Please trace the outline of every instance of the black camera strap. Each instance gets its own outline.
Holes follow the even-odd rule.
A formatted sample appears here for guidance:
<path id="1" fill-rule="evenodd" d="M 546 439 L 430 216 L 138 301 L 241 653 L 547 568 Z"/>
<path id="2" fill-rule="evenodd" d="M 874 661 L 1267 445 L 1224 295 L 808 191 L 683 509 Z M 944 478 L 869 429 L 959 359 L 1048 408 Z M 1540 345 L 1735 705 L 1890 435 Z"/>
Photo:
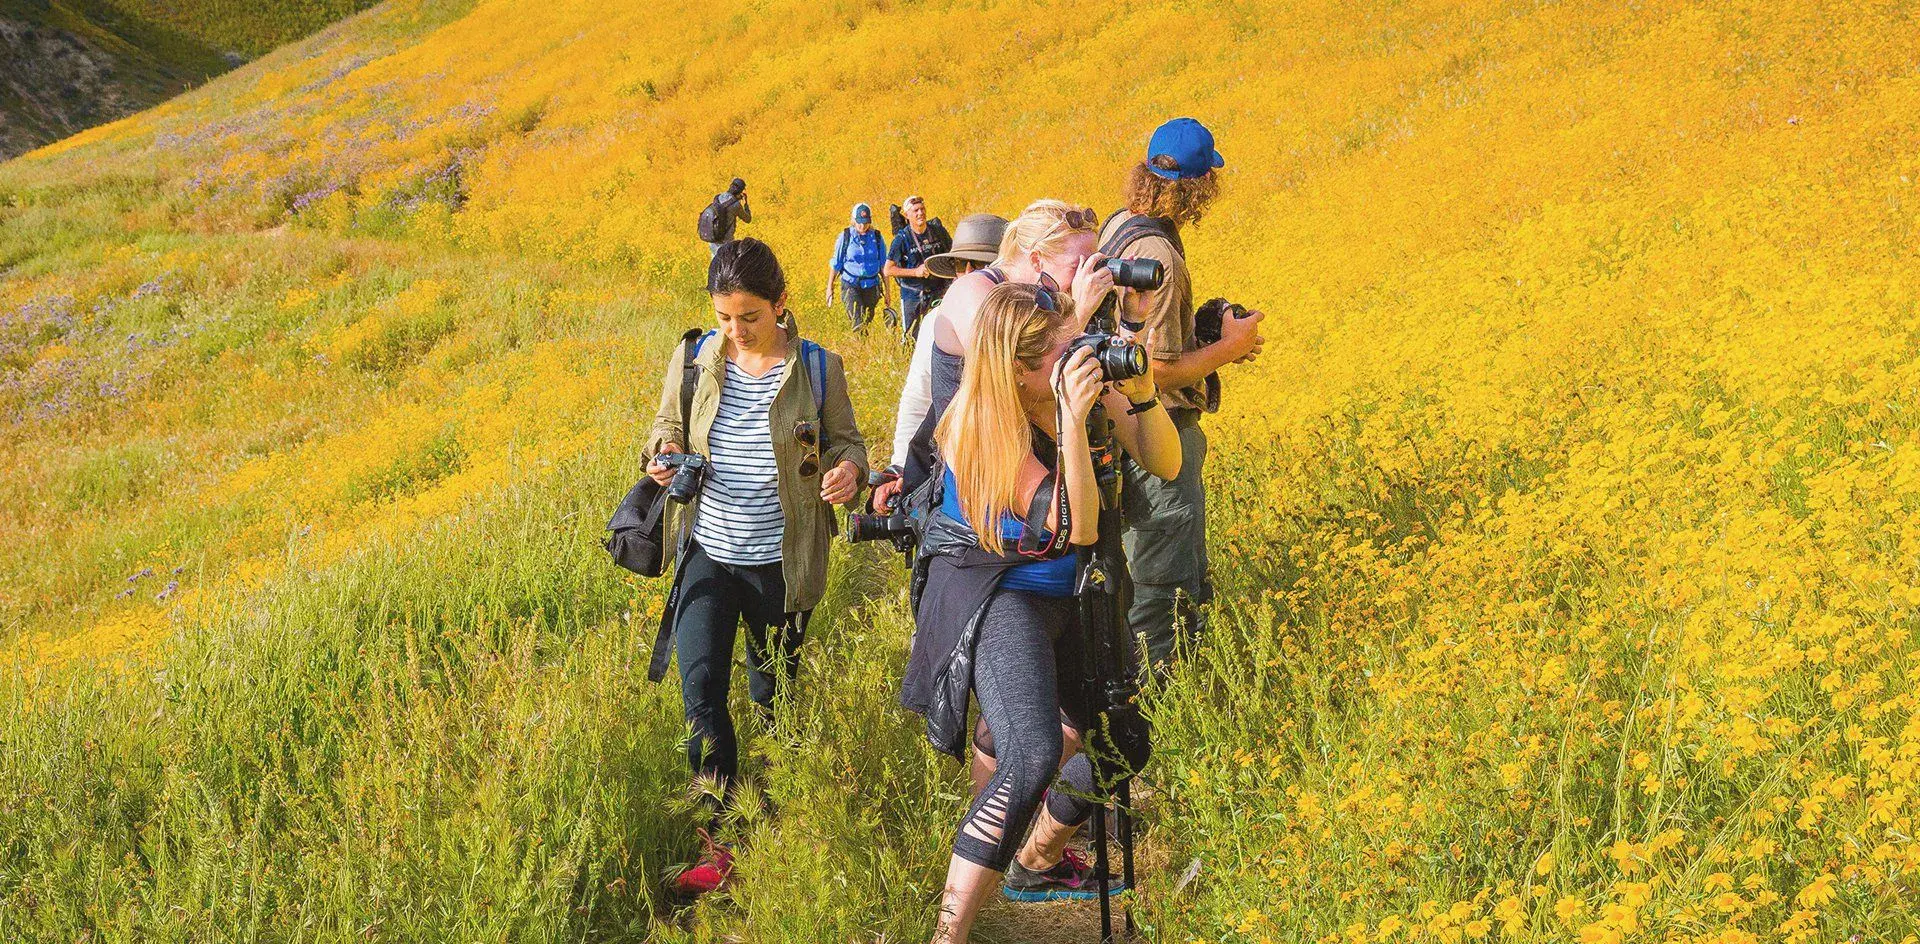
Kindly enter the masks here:
<path id="1" fill-rule="evenodd" d="M 1134 213 L 1124 221 L 1101 244 L 1100 251 L 1110 258 L 1118 258 L 1132 243 L 1144 238 L 1155 236 L 1166 239 L 1178 254 L 1184 259 L 1184 247 L 1177 228 L 1170 220 Z M 1128 211 L 1122 209 L 1109 216 L 1102 229 L 1111 227 L 1115 218 Z"/>
<path id="2" fill-rule="evenodd" d="M 683 334 L 681 378 L 681 400 L 682 436 L 688 441 L 682 444 L 682 448 L 691 449 L 690 415 L 691 403 L 697 386 L 698 374 L 695 368 L 695 361 L 706 337 L 712 332 L 692 327 Z"/>
<path id="3" fill-rule="evenodd" d="M 1064 546 L 1071 529 L 1068 502 L 1063 480 L 1054 472 L 1049 472 L 1036 489 L 1025 518 L 1021 536 L 1016 546 L 1019 553 L 1025 557 L 1048 558 L 1055 556 L 1060 548 Z M 1055 515 L 1049 516 L 1050 505 L 1058 508 Z"/>

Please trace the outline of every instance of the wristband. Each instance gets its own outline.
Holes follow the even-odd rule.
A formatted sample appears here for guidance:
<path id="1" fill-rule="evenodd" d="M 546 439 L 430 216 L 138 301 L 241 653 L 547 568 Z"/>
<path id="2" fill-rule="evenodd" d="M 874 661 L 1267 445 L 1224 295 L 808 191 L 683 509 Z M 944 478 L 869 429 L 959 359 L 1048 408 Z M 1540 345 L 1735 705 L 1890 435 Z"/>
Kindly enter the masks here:
<path id="1" fill-rule="evenodd" d="M 1128 415 L 1138 415 L 1146 412 L 1161 404 L 1157 394 L 1147 400 L 1132 405 L 1127 411 Z"/>

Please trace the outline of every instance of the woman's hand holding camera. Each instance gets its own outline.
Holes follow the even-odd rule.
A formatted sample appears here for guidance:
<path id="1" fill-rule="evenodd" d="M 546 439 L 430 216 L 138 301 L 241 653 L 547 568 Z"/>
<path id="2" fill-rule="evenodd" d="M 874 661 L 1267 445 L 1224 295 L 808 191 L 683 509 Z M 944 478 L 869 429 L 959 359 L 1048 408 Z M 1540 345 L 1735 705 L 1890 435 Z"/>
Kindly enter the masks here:
<path id="1" fill-rule="evenodd" d="M 1071 419 L 1078 423 L 1084 423 L 1101 394 L 1105 385 L 1101 366 L 1090 348 L 1079 348 L 1062 364 L 1058 383 L 1059 395 L 1063 400 Z"/>
<path id="2" fill-rule="evenodd" d="M 1069 293 L 1074 302 L 1078 318 L 1084 323 L 1114 287 L 1113 273 L 1106 263 L 1108 257 L 1096 251 L 1084 259 L 1076 271 Z"/>
<path id="3" fill-rule="evenodd" d="M 650 458 L 645 472 L 659 485 L 664 487 L 671 484 L 675 474 L 675 470 L 663 464 L 657 456 Z M 669 442 L 662 445 L 659 454 L 684 452 L 677 444 Z"/>

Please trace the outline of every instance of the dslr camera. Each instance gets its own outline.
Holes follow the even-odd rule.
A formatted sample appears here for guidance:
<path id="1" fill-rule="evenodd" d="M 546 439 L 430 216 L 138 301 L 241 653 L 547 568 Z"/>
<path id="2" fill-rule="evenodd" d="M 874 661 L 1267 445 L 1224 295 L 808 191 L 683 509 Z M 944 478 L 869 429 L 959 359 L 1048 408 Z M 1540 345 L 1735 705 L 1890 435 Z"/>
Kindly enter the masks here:
<path id="1" fill-rule="evenodd" d="M 1065 354 L 1070 359 L 1079 348 L 1090 348 L 1096 361 L 1100 364 L 1103 380 L 1108 382 L 1131 379 L 1145 374 L 1148 369 L 1147 355 L 1143 346 L 1114 334 L 1094 330 L 1082 335 L 1071 342 Z"/>
<path id="2" fill-rule="evenodd" d="M 849 513 L 846 540 L 850 543 L 862 543 L 879 540 L 888 540 L 902 553 L 911 553 L 919 543 L 919 537 L 923 522 L 911 511 L 907 496 L 903 494 L 896 497 L 890 509 L 884 513 L 869 514 Z M 900 472 L 894 469 L 869 472 L 868 486 L 875 487 L 900 478 Z"/>
<path id="3" fill-rule="evenodd" d="M 1161 263 L 1151 259 L 1132 259 L 1110 258 L 1105 261 L 1105 265 L 1112 274 L 1115 287 L 1146 291 L 1158 289 L 1164 283 L 1165 271 Z M 1104 330 L 1110 332 L 1117 325 L 1119 296 L 1117 292 L 1108 292 L 1088 322 L 1094 331 Z"/>
<path id="4" fill-rule="evenodd" d="M 1157 289 L 1163 284 L 1165 275 L 1164 268 L 1159 261 L 1145 258 L 1130 259 L 1110 258 L 1105 261 L 1105 265 L 1113 275 L 1115 285 L 1124 288 L 1149 291 Z"/>
<path id="5" fill-rule="evenodd" d="M 1089 322 L 1089 330 L 1070 344 L 1065 356 L 1071 357 L 1077 349 L 1084 347 L 1091 349 L 1102 370 L 1103 380 L 1110 382 L 1129 379 L 1145 374 L 1148 369 L 1147 353 L 1143 346 L 1112 333 L 1116 325 L 1118 294 L 1109 292 Z M 1112 274 L 1116 287 L 1149 291 L 1159 288 L 1164 283 L 1165 269 L 1156 259 L 1107 259 L 1105 264 Z"/>
<path id="6" fill-rule="evenodd" d="M 674 475 L 666 490 L 667 497 L 675 503 L 688 504 L 698 492 L 708 467 L 707 459 L 703 455 L 692 453 L 659 453 L 654 457 L 664 466 L 674 469 Z"/>
<path id="7" fill-rule="evenodd" d="M 1248 317 L 1250 313 L 1244 306 L 1229 302 L 1223 298 L 1213 298 L 1204 303 L 1195 311 L 1194 337 L 1202 346 L 1212 344 L 1221 340 L 1226 317 L 1238 319 Z"/>

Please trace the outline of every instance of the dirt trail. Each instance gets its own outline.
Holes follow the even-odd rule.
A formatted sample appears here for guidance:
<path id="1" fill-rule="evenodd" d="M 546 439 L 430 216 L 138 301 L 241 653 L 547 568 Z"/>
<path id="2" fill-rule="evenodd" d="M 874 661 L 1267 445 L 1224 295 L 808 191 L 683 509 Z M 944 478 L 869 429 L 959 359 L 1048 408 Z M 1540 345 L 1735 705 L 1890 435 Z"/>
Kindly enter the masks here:
<path id="1" fill-rule="evenodd" d="M 1010 902 L 996 894 L 983 910 L 972 933 L 974 944 L 1099 944 L 1100 921 L 1097 902 L 1074 903 L 1025 904 Z M 1137 848 L 1137 879 L 1144 880 L 1169 868 L 1168 855 L 1161 845 L 1143 838 Z M 1127 895 L 1113 900 L 1113 923 L 1118 941 L 1144 941 L 1145 936 L 1137 932 L 1129 938 L 1125 933 L 1123 904 L 1135 901 L 1135 896 Z M 1091 857 L 1091 853 L 1076 840 L 1076 846 Z M 1113 851 L 1118 869 L 1117 846 Z"/>
<path id="2" fill-rule="evenodd" d="M 1018 904 L 997 898 L 983 910 L 971 935 L 975 944 L 1098 944 L 1100 927 L 1097 903 Z M 1117 935 L 1124 927 L 1117 900 L 1114 921 Z M 1139 935 L 1129 939 L 1121 935 L 1120 940 L 1140 940 Z"/>

